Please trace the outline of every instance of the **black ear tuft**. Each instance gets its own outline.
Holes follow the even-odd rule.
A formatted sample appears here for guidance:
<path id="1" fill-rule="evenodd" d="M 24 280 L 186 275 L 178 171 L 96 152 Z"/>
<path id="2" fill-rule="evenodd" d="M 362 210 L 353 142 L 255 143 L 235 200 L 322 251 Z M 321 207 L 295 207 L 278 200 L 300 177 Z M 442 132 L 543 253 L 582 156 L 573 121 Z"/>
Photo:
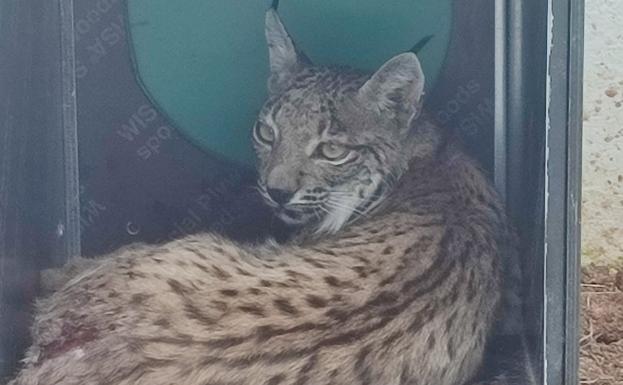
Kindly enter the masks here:
<path id="1" fill-rule="evenodd" d="M 269 50 L 270 73 L 271 72 L 268 86 L 270 92 L 274 94 L 282 92 L 286 88 L 290 81 L 309 61 L 306 56 L 298 52 L 293 41 L 288 33 L 275 9 L 270 8 L 267 12 L 266 17 L 265 32 Z"/>
<path id="2" fill-rule="evenodd" d="M 435 35 L 428 35 L 423 38 L 416 43 L 409 51 L 417 55 L 427 44 L 434 36 Z"/>

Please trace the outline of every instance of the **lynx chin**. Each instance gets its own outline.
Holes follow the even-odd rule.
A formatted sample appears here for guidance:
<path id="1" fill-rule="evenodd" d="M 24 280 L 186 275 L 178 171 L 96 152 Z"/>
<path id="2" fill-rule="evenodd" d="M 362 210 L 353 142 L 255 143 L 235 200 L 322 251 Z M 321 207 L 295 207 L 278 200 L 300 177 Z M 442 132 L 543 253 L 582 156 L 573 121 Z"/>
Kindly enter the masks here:
<path id="1" fill-rule="evenodd" d="M 422 112 L 424 75 L 416 54 L 406 53 L 393 57 L 372 74 L 315 65 L 295 45 L 274 10 L 265 15 L 270 64 L 269 96 L 251 132 L 258 155 L 259 190 L 280 219 L 299 227 L 300 236 L 288 244 L 242 245 L 212 234 L 194 235 L 162 245 L 134 245 L 94 260 L 76 259 L 61 270 L 44 273 L 43 283 L 52 293 L 38 301 L 32 331 L 32 344 L 12 385 L 413 385 L 468 385 L 481 365 L 485 342 L 502 310 L 502 272 L 509 264 L 513 236 L 495 191 L 474 162 L 464 155 L 449 135 Z"/>

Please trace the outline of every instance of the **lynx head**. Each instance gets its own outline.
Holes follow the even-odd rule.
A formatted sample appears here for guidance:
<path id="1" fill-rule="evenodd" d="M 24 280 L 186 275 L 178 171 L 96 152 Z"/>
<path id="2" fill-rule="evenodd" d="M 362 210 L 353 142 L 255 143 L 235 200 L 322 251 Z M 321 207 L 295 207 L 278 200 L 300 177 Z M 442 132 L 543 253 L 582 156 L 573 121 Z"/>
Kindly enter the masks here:
<path id="1" fill-rule="evenodd" d="M 271 74 L 268 83 L 269 97 L 262 109 L 253 130 L 254 143 L 258 156 L 259 188 L 266 201 L 286 223 L 312 226 L 320 233 L 334 233 L 350 221 L 365 215 L 379 205 L 405 170 L 411 157 L 410 124 L 420 112 L 424 85 L 424 76 L 416 55 L 411 53 L 400 54 L 387 62 L 371 76 L 344 69 L 336 69 L 314 66 L 306 56 L 298 51 L 275 11 L 270 9 L 266 17 L 266 36 L 268 42 Z"/>

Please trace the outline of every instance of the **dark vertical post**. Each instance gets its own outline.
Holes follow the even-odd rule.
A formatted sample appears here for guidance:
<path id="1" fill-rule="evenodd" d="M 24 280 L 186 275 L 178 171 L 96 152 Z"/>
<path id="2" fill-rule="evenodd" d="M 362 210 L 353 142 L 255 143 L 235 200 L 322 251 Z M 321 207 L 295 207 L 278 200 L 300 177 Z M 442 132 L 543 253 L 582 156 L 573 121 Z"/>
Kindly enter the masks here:
<path id="1" fill-rule="evenodd" d="M 496 188 L 503 200 L 506 201 L 507 189 L 507 155 L 508 93 L 509 79 L 508 75 L 509 63 L 509 40 L 508 36 L 509 26 L 508 10 L 509 6 L 507 0 L 494 0 L 494 7 L 495 36 L 494 43 L 494 81 L 495 85 L 494 90 L 494 128 L 493 132 L 494 158 L 493 175 Z"/>
<path id="2" fill-rule="evenodd" d="M 81 255 L 80 212 L 80 195 L 78 155 L 77 106 L 75 37 L 74 28 L 74 0 L 60 0 L 60 22 L 61 70 L 62 74 L 61 79 L 62 106 L 61 113 L 63 157 L 64 167 L 64 222 L 65 226 L 64 245 L 64 252 L 62 256 L 57 256 L 54 261 L 55 264 L 63 264 L 68 257 Z"/>
<path id="3" fill-rule="evenodd" d="M 581 279 L 580 275 L 581 251 L 581 200 L 582 180 L 581 176 L 582 164 L 582 137 L 583 85 L 584 41 L 584 0 L 572 0 L 570 5 L 569 18 L 569 86 L 567 170 L 568 179 L 567 184 L 567 228 L 566 273 L 566 333 L 565 338 L 567 342 L 565 348 L 565 384 L 579 384 L 579 347 L 580 325 L 580 289 Z"/>
<path id="4" fill-rule="evenodd" d="M 582 62 L 583 0 L 514 1 L 506 0 L 507 22 L 506 37 L 508 65 L 506 69 L 507 147 L 507 198 L 509 210 L 522 231 L 525 278 L 529 281 L 527 298 L 528 342 L 534 365 L 535 378 L 548 385 L 577 384 L 578 363 L 579 243 L 580 162 L 581 158 Z"/>
<path id="5" fill-rule="evenodd" d="M 579 261 L 579 223 L 581 156 L 581 123 L 583 30 L 583 0 L 548 0 L 548 43 L 546 149 L 545 182 L 545 279 L 544 283 L 545 293 L 544 358 L 545 362 L 544 373 L 547 385 L 576 384 L 578 364 L 578 319 L 579 285 L 578 275 Z"/>
<path id="6" fill-rule="evenodd" d="M 544 207 L 545 203 L 545 161 L 547 53 L 547 3 L 538 0 L 520 1 L 507 1 L 507 24 L 506 39 L 507 43 L 506 96 L 507 117 L 506 121 L 507 191 L 507 205 L 512 218 L 519 228 L 521 239 L 521 248 L 525 285 L 525 310 L 526 328 L 525 349 L 530 353 L 535 381 L 543 381 L 543 330 L 544 314 L 543 304 L 545 271 L 544 258 L 545 226 Z"/>
<path id="7" fill-rule="evenodd" d="M 71 48 L 60 41 L 67 31 L 62 28 L 60 1 L 38 0 L 5 0 L 0 5 L 0 109 L 0 378 L 12 371 L 27 342 L 27 329 L 30 319 L 29 308 L 36 293 L 38 282 L 38 270 L 58 264 L 79 251 L 79 222 L 77 186 L 76 163 L 75 125 L 70 125 L 72 102 L 75 107 L 75 95 L 66 80 L 73 70 L 62 58 L 72 56 Z"/>

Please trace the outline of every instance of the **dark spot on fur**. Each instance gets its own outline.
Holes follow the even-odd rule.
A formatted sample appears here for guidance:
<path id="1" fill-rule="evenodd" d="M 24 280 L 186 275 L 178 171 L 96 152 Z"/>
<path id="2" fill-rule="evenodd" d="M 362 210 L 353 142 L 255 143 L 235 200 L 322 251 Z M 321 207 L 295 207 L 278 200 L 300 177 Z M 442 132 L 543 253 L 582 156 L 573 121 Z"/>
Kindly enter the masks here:
<path id="1" fill-rule="evenodd" d="M 206 266 L 199 263 L 193 262 L 193 265 L 205 273 L 209 273 L 209 269 Z"/>
<path id="2" fill-rule="evenodd" d="M 399 297 L 398 293 L 387 291 L 382 291 L 371 300 L 367 304 L 368 306 L 375 307 L 392 304 L 396 302 Z"/>
<path id="3" fill-rule="evenodd" d="M 246 313 L 259 317 L 265 317 L 265 312 L 263 308 L 255 304 L 246 304 L 238 307 L 239 310 Z"/>
<path id="4" fill-rule="evenodd" d="M 476 285 L 476 281 L 475 279 L 473 270 L 471 270 L 468 278 L 467 293 L 467 298 L 466 296 L 467 302 L 468 302 L 472 303 L 475 298 L 477 294 Z"/>
<path id="5" fill-rule="evenodd" d="M 167 282 L 173 292 L 179 295 L 184 295 L 189 293 L 190 291 L 188 288 L 183 285 L 178 281 L 174 279 L 168 279 Z"/>
<path id="6" fill-rule="evenodd" d="M 204 254 L 200 252 L 197 251 L 196 254 L 197 255 L 199 259 L 206 261 L 208 260 L 208 257 Z"/>
<path id="7" fill-rule="evenodd" d="M 393 253 L 394 250 L 392 246 L 389 246 L 385 248 L 382 252 L 383 255 L 389 255 L 389 254 Z"/>
<path id="8" fill-rule="evenodd" d="M 366 271 L 366 267 L 364 266 L 356 266 L 351 269 L 356 272 L 360 278 L 367 278 L 368 274 Z"/>
<path id="9" fill-rule="evenodd" d="M 450 332 L 454 324 L 456 318 L 456 314 L 457 313 L 453 312 L 446 321 L 445 325 L 445 329 L 447 333 L 451 333 Z"/>
<path id="10" fill-rule="evenodd" d="M 249 288 L 248 291 L 251 295 L 260 295 L 264 294 L 264 292 L 257 288 Z"/>
<path id="11" fill-rule="evenodd" d="M 436 341 L 435 336 L 433 332 L 430 333 L 427 339 L 427 345 L 429 350 L 431 350 L 434 348 L 435 344 Z"/>
<path id="12" fill-rule="evenodd" d="M 287 270 L 285 271 L 288 276 L 294 279 L 309 280 L 311 280 L 312 279 L 308 276 L 302 273 L 292 270 Z"/>
<path id="13" fill-rule="evenodd" d="M 287 377 L 283 374 L 279 374 L 270 378 L 265 384 L 266 385 L 278 385 L 284 382 L 286 378 Z"/>
<path id="14" fill-rule="evenodd" d="M 390 346 L 399 339 L 403 337 L 404 333 L 404 332 L 399 330 L 399 331 L 394 332 L 387 338 L 382 342 L 382 346 L 386 348 Z"/>
<path id="15" fill-rule="evenodd" d="M 336 277 L 332 276 L 326 276 L 324 279 L 324 280 L 329 286 L 336 287 L 341 287 L 342 285 L 342 284 Z"/>
<path id="16" fill-rule="evenodd" d="M 325 265 L 320 262 L 315 260 L 311 258 L 304 257 L 303 260 L 304 261 L 310 265 L 317 268 L 321 269 L 325 269 L 326 267 Z"/>
<path id="17" fill-rule="evenodd" d="M 366 363 L 367 358 L 371 351 L 370 346 L 364 346 L 356 355 L 356 360 L 354 366 L 356 372 L 360 383 L 367 385 L 372 385 L 372 380 L 369 367 Z"/>
<path id="18" fill-rule="evenodd" d="M 452 338 L 451 337 L 448 341 L 447 346 L 447 353 L 449 357 L 451 360 L 455 358 L 455 354 L 456 354 L 454 346 L 454 342 Z"/>
<path id="19" fill-rule="evenodd" d="M 191 303 L 187 302 L 184 306 L 184 310 L 188 318 L 195 320 L 204 325 L 211 326 L 215 324 L 215 320 L 207 315 L 200 309 Z"/>
<path id="20" fill-rule="evenodd" d="M 453 290 L 451 295 L 449 299 L 450 303 L 454 303 L 457 302 L 460 292 L 457 290 Z"/>
<path id="21" fill-rule="evenodd" d="M 361 262 L 366 265 L 369 265 L 370 264 L 370 260 L 364 257 L 360 256 L 356 256 L 355 258 Z"/>
<path id="22" fill-rule="evenodd" d="M 313 295 L 308 295 L 306 298 L 306 302 L 313 308 L 322 308 L 327 306 L 327 301 L 321 297 Z"/>
<path id="23" fill-rule="evenodd" d="M 261 280 L 260 283 L 261 286 L 264 287 L 271 287 L 274 285 L 269 281 L 265 280 Z"/>
<path id="24" fill-rule="evenodd" d="M 339 294 L 335 294 L 331 297 L 331 301 L 337 302 L 341 302 L 343 300 L 343 296 Z"/>
<path id="25" fill-rule="evenodd" d="M 226 302 L 222 301 L 211 301 L 212 305 L 218 310 L 223 312 L 227 310 L 228 306 L 228 305 Z"/>
<path id="26" fill-rule="evenodd" d="M 299 313 L 298 309 L 295 308 L 289 301 L 290 300 L 285 299 L 281 298 L 283 299 L 277 299 L 273 301 L 274 304 L 277 309 L 281 312 L 288 315 L 298 315 Z"/>
<path id="27" fill-rule="evenodd" d="M 365 363 L 367 356 L 370 354 L 371 350 L 369 346 L 364 346 L 356 355 L 355 368 L 358 369 L 362 367 Z"/>
<path id="28" fill-rule="evenodd" d="M 170 324 L 170 321 L 164 318 L 161 318 L 154 322 L 154 325 L 159 326 L 163 328 L 169 328 Z"/>
<path id="29" fill-rule="evenodd" d="M 333 308 L 326 311 L 325 314 L 328 317 L 339 321 L 342 322 L 348 319 L 350 315 L 346 312 L 342 310 L 334 308 Z"/>
<path id="30" fill-rule="evenodd" d="M 398 274 L 396 273 L 393 274 L 387 277 L 379 282 L 379 287 L 387 286 L 388 285 L 394 282 Z"/>
<path id="31" fill-rule="evenodd" d="M 329 329 L 332 325 L 321 324 L 317 324 L 309 322 L 304 322 L 304 323 L 288 328 L 274 328 L 269 325 L 264 325 L 256 328 L 256 336 L 258 341 L 264 342 L 274 337 L 284 335 L 295 333 L 303 333 L 315 330 L 325 330 Z"/>
<path id="32" fill-rule="evenodd" d="M 212 265 L 212 269 L 214 273 L 215 277 L 216 277 L 222 280 L 227 280 L 231 278 L 232 276 L 227 272 L 215 265 Z"/>
<path id="33" fill-rule="evenodd" d="M 131 296 L 130 303 L 132 305 L 137 305 L 141 304 L 151 296 L 143 293 L 139 293 Z"/>
<path id="34" fill-rule="evenodd" d="M 274 328 L 269 325 L 263 325 L 256 328 L 256 336 L 259 341 L 266 341 L 274 336 Z"/>
<path id="35" fill-rule="evenodd" d="M 471 330 L 472 334 L 475 333 L 478 328 L 479 324 L 478 320 L 476 320 L 472 323 L 471 327 Z"/>
<path id="36" fill-rule="evenodd" d="M 328 249 L 322 248 L 312 248 L 312 250 L 318 253 L 331 256 L 337 256 L 337 254 L 333 251 Z"/>
<path id="37" fill-rule="evenodd" d="M 245 270 L 240 268 L 236 268 L 237 273 L 244 276 L 252 276 L 252 274 Z"/>
<path id="38" fill-rule="evenodd" d="M 409 324 L 408 330 L 413 333 L 420 331 L 424 325 L 425 321 L 421 311 L 414 317 L 414 318 L 410 325 Z"/>
<path id="39" fill-rule="evenodd" d="M 317 363 L 317 355 L 312 355 L 306 363 L 301 369 L 300 373 L 308 373 L 314 368 Z"/>
<path id="40" fill-rule="evenodd" d="M 243 337 L 225 337 L 223 338 L 215 339 L 207 341 L 206 345 L 211 348 L 222 349 L 226 349 L 235 346 L 239 345 L 245 342 L 246 339 Z"/>
<path id="41" fill-rule="evenodd" d="M 230 297 L 234 297 L 238 295 L 240 293 L 236 290 L 232 289 L 223 289 L 225 290 L 220 290 L 220 293 L 225 296 Z"/>

